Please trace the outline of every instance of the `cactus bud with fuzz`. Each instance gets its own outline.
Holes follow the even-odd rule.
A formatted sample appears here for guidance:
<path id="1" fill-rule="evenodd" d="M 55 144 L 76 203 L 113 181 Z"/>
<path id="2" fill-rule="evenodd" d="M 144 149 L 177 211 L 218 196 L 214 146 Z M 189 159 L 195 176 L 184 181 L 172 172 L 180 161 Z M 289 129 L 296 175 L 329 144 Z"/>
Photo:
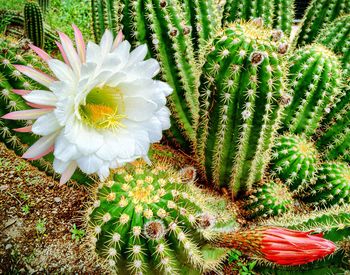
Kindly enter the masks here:
<path id="1" fill-rule="evenodd" d="M 300 194 L 305 202 L 310 202 L 314 205 L 323 207 L 333 205 L 340 205 L 350 203 L 350 170 L 349 166 L 345 163 L 338 162 L 322 163 L 317 172 L 317 177 L 315 182 L 308 184 L 305 188 Z"/>
<path id="2" fill-rule="evenodd" d="M 219 206 L 225 200 L 209 196 L 193 185 L 193 182 L 182 183 L 180 174 L 170 166 L 164 163 L 156 162 L 154 166 L 150 167 L 141 162 L 137 162 L 116 170 L 111 180 L 101 184 L 96 191 L 94 203 L 88 212 L 88 229 L 90 236 L 94 241 L 94 250 L 109 263 L 114 271 L 118 269 L 134 274 L 144 273 L 148 274 L 153 272 L 165 274 L 178 274 L 187 268 L 192 271 L 218 270 L 221 261 L 225 258 L 226 250 L 205 246 L 217 230 L 224 230 L 225 226 L 235 226 L 234 213 L 226 209 L 227 205 Z"/>
<path id="3" fill-rule="evenodd" d="M 216 187 L 229 186 L 233 196 L 242 191 L 250 190 L 253 183 L 261 180 L 265 168 L 268 162 L 275 132 L 276 133 L 283 105 L 283 98 L 285 86 L 285 68 L 282 55 L 278 53 L 278 47 L 283 41 L 273 42 L 271 36 L 271 30 L 266 29 L 252 22 L 237 24 L 232 24 L 225 29 L 215 38 L 212 49 L 203 68 L 200 91 L 200 123 L 198 129 L 197 153 L 200 163 L 208 181 L 214 183 Z"/>
<path id="4" fill-rule="evenodd" d="M 324 116 L 329 112 L 331 107 L 335 100 L 341 93 L 341 65 L 336 55 L 323 46 L 315 44 L 301 48 L 296 51 L 290 56 L 289 61 L 290 65 L 289 74 L 290 89 L 294 92 L 292 101 L 285 109 L 283 121 L 283 128 L 293 133 L 302 133 L 309 136 L 314 134 Z"/>
<path id="5" fill-rule="evenodd" d="M 300 46 L 312 43 L 315 39 L 319 33 L 320 29 L 323 29 L 327 23 L 329 23 L 336 19 L 340 15 L 350 13 L 350 1 L 346 0 L 312 0 L 303 18 L 298 36 L 296 40 L 297 45 Z"/>
<path id="6" fill-rule="evenodd" d="M 317 152 L 313 143 L 303 137 L 295 135 L 284 135 L 277 139 L 274 147 L 271 168 L 272 172 L 276 173 L 279 178 L 283 179 L 290 189 L 293 190 L 297 189 L 301 185 L 306 184 L 312 180 L 315 174 L 317 162 L 318 161 Z"/>
<path id="7" fill-rule="evenodd" d="M 274 216 L 289 211 L 293 206 L 293 199 L 291 194 L 284 184 L 277 179 L 275 180 L 267 180 L 260 184 L 256 186 L 252 191 L 244 207 L 248 210 L 249 217 L 253 218 L 260 217 Z"/>

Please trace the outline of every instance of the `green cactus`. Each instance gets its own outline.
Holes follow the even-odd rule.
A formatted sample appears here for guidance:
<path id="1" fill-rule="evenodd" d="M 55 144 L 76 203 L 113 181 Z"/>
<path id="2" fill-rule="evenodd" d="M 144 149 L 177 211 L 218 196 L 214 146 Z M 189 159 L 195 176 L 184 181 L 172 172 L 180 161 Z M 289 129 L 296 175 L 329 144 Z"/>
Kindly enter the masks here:
<path id="1" fill-rule="evenodd" d="M 289 106 L 285 109 L 283 121 L 283 129 L 288 130 L 293 133 L 302 133 L 308 136 L 313 135 L 320 124 L 324 116 L 329 112 L 332 105 L 337 97 L 341 95 L 341 80 L 342 76 L 341 71 L 341 66 L 337 58 L 333 53 L 323 46 L 317 44 L 304 47 L 299 49 L 292 54 L 289 59 L 290 64 L 289 77 L 291 88 L 294 93 L 293 98 Z"/>
<path id="2" fill-rule="evenodd" d="M 341 15 L 350 13 L 350 2 L 347 0 L 312 0 L 303 18 L 299 32 L 295 42 L 297 46 L 301 46 L 312 43 L 316 38 L 319 33 L 319 31 L 325 27 L 327 23 L 334 21 L 337 17 Z"/>
<path id="3" fill-rule="evenodd" d="M 49 9 L 50 4 L 50 0 L 38 0 L 39 5 L 44 15 L 46 14 Z"/>
<path id="4" fill-rule="evenodd" d="M 28 45 L 29 41 L 24 40 L 18 41 L 8 37 L 0 36 L 0 117 L 9 112 L 29 109 L 30 108 L 22 97 L 12 90 L 19 90 L 23 92 L 38 89 L 42 89 L 43 87 L 20 73 L 13 65 L 30 65 L 47 73 L 48 68 L 41 62 L 34 52 L 31 51 Z M 0 119 L 0 140 L 16 152 L 16 154 L 21 155 L 39 138 L 32 133 L 24 132 L 20 129 L 31 125 L 32 121 L 19 121 Z M 53 157 L 51 153 L 44 158 L 31 162 L 40 169 L 51 175 L 55 175 L 54 171 L 52 167 Z M 80 183 L 91 183 L 92 179 L 78 170 L 72 177 Z"/>
<path id="5" fill-rule="evenodd" d="M 296 190 L 300 186 L 312 181 L 314 177 L 318 162 L 318 154 L 314 144 L 310 141 L 303 137 L 295 135 L 285 135 L 279 137 L 276 141 L 273 152 L 273 157 L 271 163 L 271 171 L 284 181 L 292 191 Z"/>
<path id="6" fill-rule="evenodd" d="M 316 38 L 315 42 L 323 45 L 332 50 L 332 51 L 340 56 L 340 60 L 343 65 L 343 72 L 344 76 L 349 78 L 350 82 L 350 14 L 339 17 L 331 23 L 325 25 L 325 27 Z"/>
<path id="7" fill-rule="evenodd" d="M 147 166 L 139 162 L 118 169 L 110 181 L 100 184 L 95 194 L 95 200 L 92 206 L 88 211 L 88 232 L 94 244 L 94 248 L 100 258 L 110 266 L 114 272 L 129 274 L 190 274 L 198 274 L 202 271 L 211 270 L 218 271 L 227 251 L 223 249 L 217 249 L 209 245 L 209 240 L 214 237 L 216 231 L 231 228 L 236 226 L 233 212 L 227 210 L 227 204 L 224 199 L 217 198 L 205 193 L 193 185 L 193 179 L 188 182 L 184 183 L 180 174 L 169 165 L 158 162 L 152 167 Z"/>
<path id="8" fill-rule="evenodd" d="M 279 215 L 290 210 L 293 206 L 293 199 L 291 194 L 284 184 L 277 179 L 275 180 L 267 180 L 260 184 L 255 187 L 249 196 L 249 200 L 246 200 L 245 207 L 248 211 L 248 215 L 252 218 L 261 217 L 274 216 Z"/>
<path id="9" fill-rule="evenodd" d="M 239 1 L 231 0 L 227 0 L 224 9 L 224 23 L 237 21 L 240 19 L 247 20 L 255 18 L 262 18 L 265 26 L 276 29 L 281 30 L 289 35 L 291 31 L 294 17 L 294 0 L 272 0 L 274 1 L 267 0 L 255 1 L 249 0 Z"/>
<path id="10" fill-rule="evenodd" d="M 24 23 L 26 37 L 27 36 L 33 43 L 33 44 L 41 48 L 45 47 L 44 46 L 44 29 L 43 18 L 41 10 L 37 2 L 27 2 L 24 7 L 24 19 L 25 25 Z"/>
<path id="11" fill-rule="evenodd" d="M 198 95 L 199 77 L 200 71 L 196 62 L 192 40 L 191 30 L 189 14 L 185 12 L 182 4 L 177 0 L 151 0 L 141 1 L 133 0 L 131 1 L 127 0 L 111 1 L 108 2 L 111 9 L 107 12 L 93 13 L 93 22 L 105 22 L 115 22 L 119 29 L 115 31 L 122 30 L 125 38 L 135 46 L 146 43 L 150 51 L 150 55 L 160 61 L 162 73 L 162 78 L 173 88 L 173 92 L 170 96 L 169 104 L 172 114 L 172 129 L 166 133 L 170 140 L 178 143 L 184 149 L 195 146 L 196 140 L 196 129 L 198 121 L 198 114 L 199 110 Z M 98 28 L 104 24 L 93 24 L 98 26 L 97 30 L 100 34 L 104 29 L 99 30 Z"/>
<path id="12" fill-rule="evenodd" d="M 284 94 L 285 84 L 285 68 L 282 53 L 285 53 L 287 46 L 283 41 L 271 41 L 271 32 L 252 22 L 247 23 L 234 24 L 223 30 L 221 34 L 216 37 L 212 51 L 208 54 L 207 61 L 203 68 L 200 91 L 201 95 L 200 123 L 198 129 L 197 156 L 208 181 L 214 183 L 216 187 L 227 186 L 231 189 L 233 197 L 241 191 L 249 191 L 253 183 L 261 180 L 265 168 L 268 163 L 274 135 L 277 130 L 283 105 L 289 96 Z"/>
<path id="13" fill-rule="evenodd" d="M 337 162 L 327 162 L 321 164 L 317 172 L 317 176 L 314 182 L 306 185 L 300 194 L 305 202 L 309 202 L 316 206 L 322 207 L 326 207 L 332 205 L 339 205 L 346 204 L 350 203 L 350 170 L 349 166 L 345 163 Z"/>

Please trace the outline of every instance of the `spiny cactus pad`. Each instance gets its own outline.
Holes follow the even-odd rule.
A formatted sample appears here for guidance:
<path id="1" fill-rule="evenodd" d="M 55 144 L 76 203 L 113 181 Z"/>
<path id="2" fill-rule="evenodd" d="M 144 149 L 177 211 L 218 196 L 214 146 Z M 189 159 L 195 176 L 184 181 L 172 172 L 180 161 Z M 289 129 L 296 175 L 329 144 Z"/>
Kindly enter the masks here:
<path id="1" fill-rule="evenodd" d="M 318 34 L 321 29 L 325 27 L 326 24 L 331 22 L 341 15 L 350 13 L 350 1 L 346 0 L 312 0 L 303 18 L 302 23 L 296 42 L 298 46 L 309 44 L 314 41 Z"/>
<path id="2" fill-rule="evenodd" d="M 218 270 L 221 261 L 225 256 L 225 250 L 218 250 L 206 245 L 213 236 L 215 231 L 235 227 L 234 213 L 226 209 L 227 205 L 225 201 L 204 193 L 190 182 L 183 183 L 180 174 L 167 165 L 159 163 L 152 167 L 148 167 L 141 163 L 133 163 L 117 170 L 112 180 L 100 185 L 96 193 L 95 201 L 89 211 L 88 223 L 90 234 L 95 244 L 95 249 L 98 254 L 107 261 L 114 271 L 137 274 L 149 274 L 153 272 L 165 274 L 181 274 L 188 269 L 193 271 Z"/>
<path id="3" fill-rule="evenodd" d="M 282 179 L 292 191 L 298 188 L 298 187 L 311 181 L 314 177 L 318 162 L 317 152 L 313 143 L 307 139 L 303 137 L 295 135 L 285 135 L 278 138 L 274 147 L 271 168 L 272 172 L 276 173 L 278 177 Z"/>
<path id="4" fill-rule="evenodd" d="M 293 206 L 293 199 L 291 194 L 286 186 L 282 182 L 277 179 L 273 180 L 267 180 L 260 184 L 255 187 L 250 195 L 245 206 L 248 211 L 250 217 L 254 218 L 259 217 L 275 216 L 281 214 L 290 210 Z"/>
<path id="5" fill-rule="evenodd" d="M 345 203 L 350 203 L 350 170 L 349 166 L 345 163 L 337 162 L 332 163 L 325 163 L 321 164 L 317 172 L 317 177 L 314 183 L 308 185 L 302 194 L 304 202 L 310 202 L 314 205 L 319 206 L 341 205 Z"/>
<path id="6" fill-rule="evenodd" d="M 318 127 L 325 114 L 329 111 L 336 98 L 341 95 L 341 80 L 342 76 L 340 63 L 336 55 L 323 46 L 315 44 L 298 49 L 290 56 L 289 61 L 290 65 L 289 76 L 290 87 L 294 94 L 291 103 L 285 110 L 283 122 L 284 129 L 288 129 L 291 133 L 303 133 L 307 135 L 313 135 Z"/>
<path id="7" fill-rule="evenodd" d="M 203 68 L 200 91 L 200 123 L 198 128 L 197 155 L 208 180 L 218 187 L 227 186 L 231 189 L 233 196 L 242 191 L 250 190 L 253 183 L 259 181 L 269 160 L 270 152 L 273 142 L 273 137 L 276 132 L 285 100 L 289 98 L 285 93 L 285 68 L 282 56 L 288 45 L 282 40 L 276 41 L 272 37 L 274 33 L 253 21 L 248 23 L 232 24 L 221 32 L 214 41 L 212 49 Z"/>

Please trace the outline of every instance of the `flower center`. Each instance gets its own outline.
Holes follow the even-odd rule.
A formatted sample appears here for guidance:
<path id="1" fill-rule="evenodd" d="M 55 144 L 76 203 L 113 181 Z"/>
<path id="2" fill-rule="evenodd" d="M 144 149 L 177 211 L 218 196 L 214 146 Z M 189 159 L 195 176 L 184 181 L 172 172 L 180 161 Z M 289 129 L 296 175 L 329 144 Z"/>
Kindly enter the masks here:
<path id="1" fill-rule="evenodd" d="M 126 126 L 121 122 L 126 116 L 124 113 L 124 102 L 122 94 L 118 88 L 114 88 L 107 86 L 101 87 L 96 87 L 90 91 L 85 100 L 85 104 L 79 105 L 79 113 L 83 121 L 88 125 L 94 128 L 105 129 L 117 129 Z"/>

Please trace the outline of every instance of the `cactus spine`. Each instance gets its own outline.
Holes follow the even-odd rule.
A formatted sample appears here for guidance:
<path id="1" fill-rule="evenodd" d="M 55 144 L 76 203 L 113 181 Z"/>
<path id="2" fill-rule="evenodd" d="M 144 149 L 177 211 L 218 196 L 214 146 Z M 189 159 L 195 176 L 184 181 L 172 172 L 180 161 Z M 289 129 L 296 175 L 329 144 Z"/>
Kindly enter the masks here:
<path id="1" fill-rule="evenodd" d="M 350 15 L 345 15 L 338 18 L 333 22 L 325 25 L 325 27 L 320 33 L 316 39 L 315 42 L 323 45 L 332 50 L 332 51 L 340 56 L 340 60 L 343 65 L 343 72 L 344 76 L 349 78 L 350 82 Z"/>
<path id="2" fill-rule="evenodd" d="M 218 186 L 229 186 L 234 197 L 239 191 L 247 191 L 251 189 L 251 185 L 261 179 L 266 165 L 268 163 L 274 135 L 276 131 L 285 97 L 284 90 L 285 86 L 284 79 L 285 75 L 284 64 L 279 51 L 285 47 L 285 43 L 271 41 L 271 32 L 252 22 L 231 25 L 215 38 L 212 50 L 208 56 L 207 61 L 203 68 L 200 91 L 201 116 L 198 131 L 198 140 L 197 155 L 208 180 Z"/>
<path id="3" fill-rule="evenodd" d="M 289 77 L 291 88 L 294 92 L 293 99 L 290 104 L 285 110 L 285 114 L 283 120 L 284 129 L 288 129 L 291 133 L 302 133 L 309 136 L 314 134 L 325 114 L 328 113 L 337 96 L 341 95 L 341 66 L 336 56 L 324 47 L 320 45 L 310 45 L 296 51 L 289 59 L 290 64 Z"/>
<path id="4" fill-rule="evenodd" d="M 317 152 L 313 143 L 307 140 L 306 138 L 294 135 L 286 135 L 278 138 L 274 147 L 271 169 L 280 179 L 281 177 L 291 190 L 296 190 L 300 186 L 310 182 L 314 178 L 318 159 Z"/>
<path id="5" fill-rule="evenodd" d="M 39 6 L 36 2 L 27 2 L 24 7 L 24 21 L 25 33 L 28 38 L 33 42 L 33 44 L 41 48 L 45 47 L 44 46 L 44 27 L 43 18 L 41 10 Z"/>
<path id="6" fill-rule="evenodd" d="M 217 207 L 224 201 L 203 193 L 190 182 L 183 184 L 180 174 L 167 165 L 159 162 L 153 167 L 148 167 L 142 163 L 138 162 L 117 170 L 112 180 L 100 185 L 97 191 L 95 200 L 88 214 L 88 226 L 95 250 L 100 256 L 105 259 L 113 270 L 130 274 L 151 274 L 155 272 L 163 274 L 182 274 L 187 270 L 191 272 L 210 270 L 218 270 L 221 261 L 225 258 L 226 250 L 205 246 L 214 235 L 214 230 L 228 226 L 232 227 L 235 223 L 231 212 L 223 209 L 227 206 L 219 206 L 221 210 L 220 216 L 216 215 L 212 207 Z M 206 258 L 210 254 L 211 259 Z"/>
<path id="7" fill-rule="evenodd" d="M 267 0 L 259 1 L 244 0 L 244 1 L 227 0 L 224 9 L 224 18 L 223 20 L 224 24 L 228 22 L 232 22 L 236 21 L 240 19 L 247 20 L 255 18 L 263 18 L 265 27 L 273 28 L 281 30 L 287 34 L 290 34 L 293 22 L 294 14 L 294 0 L 275 0 L 271 1 Z"/>
<path id="8" fill-rule="evenodd" d="M 346 163 L 337 162 L 331 163 L 332 162 L 326 163 L 321 164 L 317 172 L 317 177 L 315 181 L 310 184 L 308 184 L 300 194 L 305 202 L 310 202 L 314 205 L 323 207 L 333 205 L 339 205 L 346 204 L 350 203 L 350 169 Z"/>
<path id="9" fill-rule="evenodd" d="M 172 87 L 174 91 L 170 96 L 169 106 L 172 112 L 172 128 L 170 132 L 174 140 L 179 140 L 180 144 L 189 146 L 190 143 L 193 147 L 196 141 L 196 129 L 198 121 L 199 105 L 198 101 L 199 69 L 195 61 L 194 52 L 191 35 L 191 26 L 187 25 L 191 20 L 184 11 L 184 8 L 178 0 L 151 0 L 141 1 L 133 0 L 131 1 L 122 0 L 109 2 L 114 5 L 114 13 L 117 21 L 117 25 L 121 27 L 126 39 L 136 45 L 147 43 L 153 57 L 160 61 L 163 79 Z"/>
<path id="10" fill-rule="evenodd" d="M 350 13 L 350 2 L 347 0 L 312 0 L 303 18 L 301 27 L 298 35 L 295 42 L 299 46 L 300 46 L 312 43 L 318 35 L 320 29 L 322 29 L 329 23 L 336 19 L 339 15 L 344 14 Z"/>
<path id="11" fill-rule="evenodd" d="M 281 181 L 277 180 L 267 180 L 261 184 L 256 186 L 253 190 L 251 195 L 249 195 L 249 199 L 245 205 L 245 207 L 248 211 L 249 217 L 253 218 L 260 217 L 275 216 L 288 211 L 293 207 L 293 199 L 291 194 Z"/>

